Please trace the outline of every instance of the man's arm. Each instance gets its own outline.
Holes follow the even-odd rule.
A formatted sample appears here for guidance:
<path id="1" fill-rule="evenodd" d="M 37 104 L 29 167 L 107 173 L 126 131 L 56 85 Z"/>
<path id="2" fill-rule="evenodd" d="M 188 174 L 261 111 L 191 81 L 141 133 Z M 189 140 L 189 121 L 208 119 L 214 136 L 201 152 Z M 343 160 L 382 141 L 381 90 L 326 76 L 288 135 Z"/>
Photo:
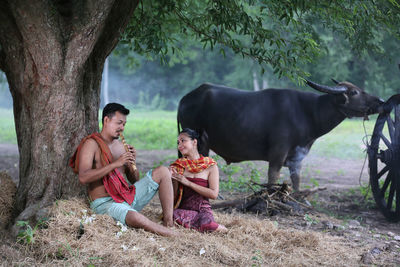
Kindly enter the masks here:
<path id="1" fill-rule="evenodd" d="M 115 161 L 105 166 L 98 168 L 94 165 L 96 152 L 99 148 L 97 142 L 89 138 L 84 144 L 80 152 L 79 159 L 79 180 L 81 184 L 89 184 L 95 181 L 99 180 L 106 175 L 116 168 L 122 167 L 125 163 L 129 163 L 133 162 L 133 158 L 132 154 L 127 152 L 123 154 Z M 98 164 L 102 164 L 99 161 Z"/>
<path id="2" fill-rule="evenodd" d="M 129 181 L 130 182 L 133 184 L 138 181 L 139 181 L 140 177 L 140 174 L 138 169 L 136 167 L 136 171 L 135 169 L 134 171 L 132 166 L 125 166 L 125 170 L 127 178 Z"/>

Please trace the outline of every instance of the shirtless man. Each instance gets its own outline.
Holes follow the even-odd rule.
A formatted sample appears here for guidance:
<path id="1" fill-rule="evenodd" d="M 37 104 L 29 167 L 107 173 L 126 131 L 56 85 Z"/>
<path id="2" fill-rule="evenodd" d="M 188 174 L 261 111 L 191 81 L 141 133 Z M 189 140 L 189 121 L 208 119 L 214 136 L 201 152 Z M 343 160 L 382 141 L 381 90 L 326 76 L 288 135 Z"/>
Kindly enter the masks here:
<path id="1" fill-rule="evenodd" d="M 90 206 L 97 214 L 107 214 L 124 224 L 132 227 L 139 228 L 165 236 L 172 236 L 176 235 L 175 231 L 167 227 L 173 226 L 173 189 L 171 179 L 171 174 L 167 167 L 161 166 L 147 173 L 146 176 L 139 180 L 139 170 L 133 171 L 132 165 L 136 159 L 136 151 L 133 147 L 128 145 L 130 151 L 126 152 L 122 142 L 118 139 L 126 123 L 126 117 L 129 113 L 128 109 L 121 105 L 116 103 L 110 103 L 104 107 L 102 117 L 103 128 L 100 134 L 96 133 L 89 136 L 82 141 L 71 161 L 75 163 L 75 169 L 78 173 L 80 183 L 88 186 L 88 192 L 91 202 Z M 153 197 L 158 190 L 163 212 L 163 225 L 153 222 L 139 212 Z M 106 190 L 109 188 L 115 186 L 115 181 L 103 180 L 104 175 L 113 180 L 117 176 L 116 190 Z M 104 163 L 104 153 L 109 147 L 108 154 L 111 158 L 108 163 Z M 123 177 L 119 178 L 121 174 L 125 174 L 130 183 L 134 184 L 134 186 L 129 186 Z M 108 177 L 115 175 L 112 179 Z"/>

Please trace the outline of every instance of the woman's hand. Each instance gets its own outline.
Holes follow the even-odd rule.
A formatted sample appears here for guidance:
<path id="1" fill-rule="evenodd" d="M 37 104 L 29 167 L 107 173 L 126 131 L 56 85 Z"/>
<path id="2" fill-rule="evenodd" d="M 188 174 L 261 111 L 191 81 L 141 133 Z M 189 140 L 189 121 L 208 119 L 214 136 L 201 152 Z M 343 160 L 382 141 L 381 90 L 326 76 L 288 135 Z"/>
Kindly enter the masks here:
<path id="1" fill-rule="evenodd" d="M 182 175 L 177 172 L 174 168 L 170 168 L 171 174 L 171 178 L 177 181 L 186 186 L 189 186 L 191 182 Z"/>

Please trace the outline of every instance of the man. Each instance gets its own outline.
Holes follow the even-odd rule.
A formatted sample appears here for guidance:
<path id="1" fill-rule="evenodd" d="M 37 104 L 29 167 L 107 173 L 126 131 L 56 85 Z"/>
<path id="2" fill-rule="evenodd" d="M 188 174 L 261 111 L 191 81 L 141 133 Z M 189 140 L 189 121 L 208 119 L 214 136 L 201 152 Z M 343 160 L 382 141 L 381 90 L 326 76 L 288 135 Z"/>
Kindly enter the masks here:
<path id="1" fill-rule="evenodd" d="M 128 145 L 129 151 L 125 150 L 123 143 L 118 139 L 124 128 L 129 110 L 122 105 L 115 103 L 111 103 L 104 106 L 102 117 L 103 126 L 101 132 L 90 135 L 82 140 L 74 155 L 70 160 L 70 165 L 79 175 L 80 184 L 88 185 L 88 194 L 91 201 L 90 207 L 98 214 L 107 214 L 124 224 L 137 228 L 142 228 L 148 231 L 167 236 L 176 235 L 174 230 L 167 228 L 173 226 L 173 190 L 170 171 L 166 167 L 161 166 L 147 173 L 145 177 L 139 180 L 139 171 L 132 168 L 136 160 L 136 151 L 133 147 Z M 154 196 L 158 189 L 163 212 L 163 225 L 153 222 L 139 212 Z M 129 185 L 122 174 L 126 174 L 126 178 L 134 185 Z"/>

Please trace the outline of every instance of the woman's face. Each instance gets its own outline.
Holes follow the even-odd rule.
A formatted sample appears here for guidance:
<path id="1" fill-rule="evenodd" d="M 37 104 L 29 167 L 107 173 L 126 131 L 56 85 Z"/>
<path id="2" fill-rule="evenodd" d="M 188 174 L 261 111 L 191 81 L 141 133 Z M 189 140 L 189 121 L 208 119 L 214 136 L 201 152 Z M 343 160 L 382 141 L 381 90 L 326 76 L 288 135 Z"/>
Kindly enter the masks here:
<path id="1" fill-rule="evenodd" d="M 188 155 L 193 152 L 197 152 L 197 141 L 196 139 L 192 140 L 186 133 L 181 133 L 178 137 L 177 141 L 178 149 L 183 156 Z"/>

